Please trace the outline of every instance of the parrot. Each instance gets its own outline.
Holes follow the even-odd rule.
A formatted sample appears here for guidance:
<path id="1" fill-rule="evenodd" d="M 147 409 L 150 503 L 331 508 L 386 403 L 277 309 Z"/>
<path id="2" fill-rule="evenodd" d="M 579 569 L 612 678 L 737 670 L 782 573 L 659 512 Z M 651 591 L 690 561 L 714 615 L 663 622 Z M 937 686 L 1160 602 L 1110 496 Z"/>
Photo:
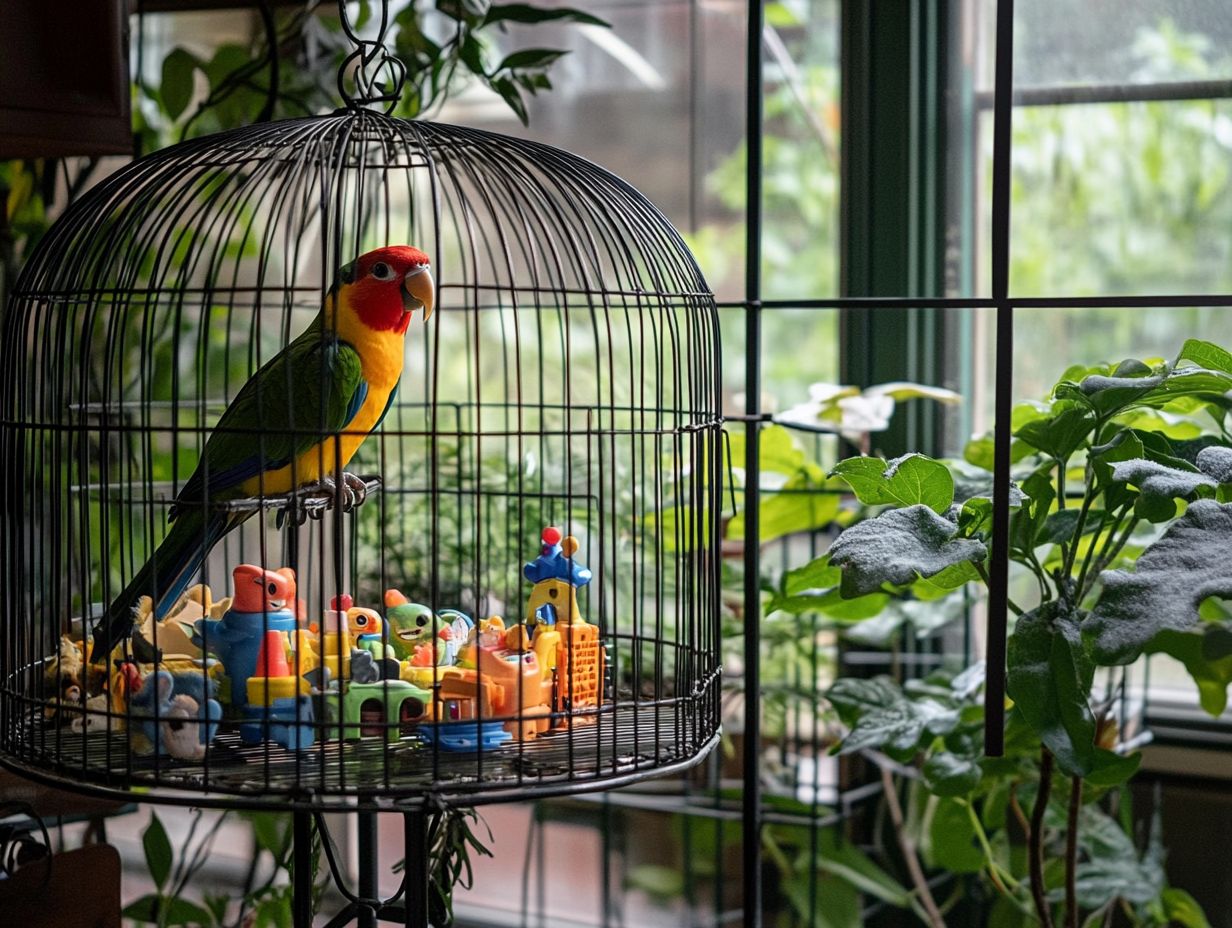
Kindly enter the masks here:
<path id="1" fill-rule="evenodd" d="M 107 655 L 132 632 L 135 607 L 142 595 L 152 595 L 155 619 L 161 619 L 178 600 L 218 540 L 253 514 L 216 507 L 219 502 L 316 488 L 338 493 L 346 510 L 364 501 L 365 482 L 343 469 L 370 432 L 378 427 L 392 405 L 404 364 L 404 338 L 416 309 L 427 322 L 436 302 L 428 255 L 417 248 L 398 244 L 370 251 L 340 268 L 315 320 L 246 382 L 220 417 L 204 448 L 200 461 L 168 510 L 169 531 L 155 551 L 94 625 L 95 654 Z"/>

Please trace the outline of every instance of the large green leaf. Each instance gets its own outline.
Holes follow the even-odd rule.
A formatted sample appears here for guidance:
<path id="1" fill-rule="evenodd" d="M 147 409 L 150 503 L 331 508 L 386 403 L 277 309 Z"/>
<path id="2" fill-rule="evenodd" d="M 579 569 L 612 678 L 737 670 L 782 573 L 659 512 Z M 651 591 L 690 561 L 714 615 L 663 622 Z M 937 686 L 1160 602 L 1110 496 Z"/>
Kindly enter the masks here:
<path id="1" fill-rule="evenodd" d="M 1217 482 L 1193 468 L 1182 469 L 1143 459 L 1115 462 L 1112 466 L 1112 480 L 1136 487 L 1140 494 L 1136 510 L 1138 514 L 1152 522 L 1158 523 L 1170 520 L 1176 516 L 1176 499 L 1190 500 L 1197 496 L 1212 496 L 1217 486 Z"/>
<path id="2" fill-rule="evenodd" d="M 1232 598 L 1232 559 L 1227 555 L 1232 546 L 1232 504 L 1221 504 L 1211 500 L 1197 500 L 1138 558 L 1135 571 L 1111 570 L 1102 575 L 1103 590 L 1083 628 L 1094 640 L 1094 657 L 1099 664 L 1128 664 L 1150 648 L 1163 630 L 1186 631 L 1199 625 L 1199 606 L 1209 597 Z"/>
<path id="3" fill-rule="evenodd" d="M 827 692 L 827 698 L 851 730 L 842 743 L 840 753 L 845 754 L 868 748 L 878 748 L 899 759 L 911 756 L 923 736 L 943 735 L 953 730 L 959 719 L 959 709 L 938 699 L 925 697 L 907 698 L 897 686 L 885 676 L 871 679 L 841 678 Z"/>
<path id="4" fill-rule="evenodd" d="M 164 107 L 172 120 L 177 119 L 184 111 L 191 100 L 194 88 L 194 72 L 200 63 L 196 56 L 178 46 L 169 53 L 162 63 L 162 80 L 159 93 Z"/>
<path id="5" fill-rule="evenodd" d="M 836 829 L 829 828 L 820 831 L 818 835 L 818 852 L 814 860 L 814 867 L 821 872 L 830 874 L 850 884 L 863 893 L 898 908 L 909 908 L 911 903 L 911 895 L 900 883 L 887 873 L 853 843 L 843 839 Z"/>
<path id="6" fill-rule="evenodd" d="M 1227 689 L 1232 683 L 1232 654 L 1222 653 L 1209 647 L 1212 639 L 1219 640 L 1222 629 L 1219 625 L 1208 628 L 1197 628 L 1187 631 L 1164 630 L 1157 635 L 1147 650 L 1151 653 L 1165 653 L 1181 662 L 1197 686 L 1200 704 L 1205 711 L 1216 718 L 1223 713 L 1228 703 Z"/>
<path id="7" fill-rule="evenodd" d="M 830 547 L 830 561 L 843 570 L 842 587 L 843 596 L 853 597 L 875 592 L 887 583 L 900 586 L 910 584 L 920 577 L 933 577 L 949 567 L 968 561 L 984 561 L 988 552 L 980 541 L 956 537 L 958 527 L 925 505 L 914 505 L 907 508 L 885 511 L 875 518 L 856 523 L 842 532 Z"/>
<path id="8" fill-rule="evenodd" d="M 1108 750 L 1097 748 L 1093 757 L 1092 768 L 1085 779 L 1092 785 L 1102 787 L 1110 787 L 1122 785 L 1136 773 L 1141 763 L 1142 755 L 1138 753 L 1127 755 L 1120 755 Z"/>
<path id="9" fill-rule="evenodd" d="M 812 928 L 859 928 L 863 925 L 861 901 L 858 891 L 850 883 L 825 873 L 818 874 L 802 868 L 787 876 L 783 883 L 783 892 L 800 919 L 799 923 Z"/>
<path id="10" fill-rule="evenodd" d="M 164 887 L 169 876 L 173 860 L 173 851 L 165 829 L 156 812 L 152 811 L 149 824 L 143 833 L 142 839 L 145 858 L 150 875 L 156 887 L 160 890 Z"/>
<path id="11" fill-rule="evenodd" d="M 946 751 L 941 751 L 931 755 L 924 764 L 922 769 L 923 781 L 928 790 L 936 795 L 950 797 L 967 795 L 978 786 L 982 777 L 982 771 L 977 760 Z"/>
<path id="12" fill-rule="evenodd" d="M 1016 431 L 1013 436 L 1058 460 L 1068 458 L 1083 444 L 1095 424 L 1095 416 L 1091 409 L 1074 402 L 1061 401 L 1057 403 L 1052 414 L 1048 418 L 1031 421 Z"/>
<path id="13" fill-rule="evenodd" d="M 1189 339 L 1183 345 L 1177 357 L 1178 364 L 1181 360 L 1189 360 L 1204 368 L 1232 373 L 1232 353 L 1211 342 L 1195 339 Z"/>
<path id="14" fill-rule="evenodd" d="M 818 493 L 802 471 L 787 481 L 779 490 L 763 493 L 759 507 L 759 539 L 763 544 L 786 535 L 822 528 L 832 523 L 840 511 L 841 501 L 837 494 Z M 745 536 L 745 519 L 742 511 L 728 523 L 727 537 L 736 540 Z"/>
<path id="15" fill-rule="evenodd" d="M 1007 655 L 1007 689 L 1020 713 L 1056 758 L 1059 765 L 1069 776 L 1084 776 L 1090 772 L 1094 761 L 1096 724 L 1087 701 L 1094 670 L 1080 631 L 1080 615 L 1064 610 L 1057 601 L 1051 601 L 1020 617 L 1008 642 Z"/>
<path id="16" fill-rule="evenodd" d="M 984 866 L 984 856 L 977 842 L 975 829 L 967 809 L 959 800 L 952 798 L 942 798 L 937 801 L 928 824 L 927 839 L 923 847 L 927 861 L 933 866 L 944 869 L 952 873 L 976 873 Z"/>
<path id="17" fill-rule="evenodd" d="M 828 554 L 814 559 L 807 564 L 784 573 L 781 584 L 782 593 L 787 597 L 809 590 L 824 589 L 837 586 L 841 579 L 841 569 L 831 564 Z"/>
<path id="18" fill-rule="evenodd" d="M 818 612 L 841 622 L 858 622 L 879 615 L 890 600 L 889 594 L 876 593 L 854 598 L 845 598 L 837 587 L 826 591 L 812 591 L 791 596 L 773 598 L 767 605 L 767 613 L 781 611 L 796 615 Z"/>
<path id="19" fill-rule="evenodd" d="M 163 897 L 152 894 L 141 897 L 124 908 L 122 917 L 139 922 L 169 926 L 199 926 L 205 928 L 216 924 L 212 914 L 204 908 L 186 899 L 179 897 Z"/>
<path id="20" fill-rule="evenodd" d="M 560 7 L 542 7 L 524 3 L 494 3 L 489 6 L 483 22 L 485 26 L 495 23 L 509 22 L 523 24 L 534 24 L 550 21 L 562 21 L 606 27 L 610 24 L 591 14 L 574 8 Z"/>
<path id="21" fill-rule="evenodd" d="M 1186 891 L 1172 886 L 1164 889 L 1160 895 L 1161 914 L 1169 925 L 1175 925 L 1181 928 L 1212 928 L 1200 904 Z"/>
<path id="22" fill-rule="evenodd" d="M 870 457 L 850 458 L 839 463 L 832 473 L 847 482 L 859 500 L 867 505 L 891 504 L 901 506 L 923 504 L 938 513 L 946 513 L 954 499 L 954 481 L 948 467 L 940 462 L 919 454 L 910 454 L 888 461 Z"/>

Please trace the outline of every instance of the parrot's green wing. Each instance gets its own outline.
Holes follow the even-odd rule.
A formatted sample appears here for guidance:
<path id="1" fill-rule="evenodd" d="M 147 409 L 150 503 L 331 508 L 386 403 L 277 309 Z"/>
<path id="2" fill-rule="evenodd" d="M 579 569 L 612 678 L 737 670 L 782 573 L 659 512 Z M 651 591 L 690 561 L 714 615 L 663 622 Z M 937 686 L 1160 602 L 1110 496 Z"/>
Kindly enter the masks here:
<path id="1" fill-rule="evenodd" d="M 285 467 L 330 434 L 345 429 L 363 404 L 368 392 L 359 355 L 351 344 L 326 336 L 314 328 L 299 337 L 263 366 L 241 389 L 216 424 L 207 442 L 200 462 L 170 510 L 172 519 L 181 505 L 238 497 L 241 485 L 255 475 Z"/>

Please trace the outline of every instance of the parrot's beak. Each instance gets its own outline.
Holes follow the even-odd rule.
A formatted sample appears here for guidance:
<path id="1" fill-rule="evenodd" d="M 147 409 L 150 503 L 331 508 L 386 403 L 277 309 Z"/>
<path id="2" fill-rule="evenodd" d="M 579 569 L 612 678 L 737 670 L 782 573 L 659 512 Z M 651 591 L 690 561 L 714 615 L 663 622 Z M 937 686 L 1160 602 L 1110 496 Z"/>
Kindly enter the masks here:
<path id="1" fill-rule="evenodd" d="M 413 313 L 415 309 L 422 308 L 424 312 L 423 321 L 426 322 L 432 314 L 434 307 L 434 282 L 427 264 L 414 266 L 405 276 L 402 283 L 404 312 Z"/>

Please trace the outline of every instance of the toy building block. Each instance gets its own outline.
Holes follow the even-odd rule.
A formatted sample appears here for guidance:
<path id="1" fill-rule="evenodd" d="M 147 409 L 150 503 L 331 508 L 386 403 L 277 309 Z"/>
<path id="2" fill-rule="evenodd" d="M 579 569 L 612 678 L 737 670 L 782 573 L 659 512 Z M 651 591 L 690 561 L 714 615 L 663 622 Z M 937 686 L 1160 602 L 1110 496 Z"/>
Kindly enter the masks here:
<path id="1" fill-rule="evenodd" d="M 259 646 L 254 675 L 245 680 L 248 702 L 244 710 L 247 721 L 240 725 L 241 740 L 249 744 L 273 741 L 290 750 L 301 750 L 311 747 L 315 740 L 312 722 L 314 717 L 309 685 L 303 678 L 294 674 L 290 668 L 285 649 L 285 635 L 277 631 L 268 631 Z"/>
<path id="2" fill-rule="evenodd" d="M 577 590 L 590 582 L 592 575 L 588 569 L 574 562 L 573 557 L 580 545 L 574 536 L 562 536 L 561 531 L 553 526 L 543 529 L 540 556 L 525 565 L 523 571 L 524 577 L 534 585 L 527 602 L 525 624 L 532 630 L 538 627 L 582 622 L 577 600 Z"/>
<path id="3" fill-rule="evenodd" d="M 350 595 L 342 594 L 331 599 L 329 609 L 324 612 L 319 644 L 319 655 L 320 665 L 326 668 L 331 678 L 335 680 L 349 680 L 351 675 L 351 656 L 354 646 L 350 632 L 350 620 L 347 612 L 353 607 L 353 601 Z"/>
<path id="4" fill-rule="evenodd" d="M 554 698 L 554 711 L 558 714 L 557 727 L 565 727 L 571 717 L 575 718 L 577 710 L 596 707 L 602 704 L 606 653 L 598 638 L 598 627 L 588 624 L 579 624 L 563 628 L 561 644 L 558 651 Z M 594 719 L 593 714 L 582 718 Z"/>
<path id="5" fill-rule="evenodd" d="M 248 707 L 247 680 L 256 675 L 258 655 L 267 631 L 279 632 L 284 638 L 297 630 L 295 574 L 290 570 L 268 571 L 254 565 L 240 565 L 232 572 L 235 591 L 230 607 L 220 619 L 199 618 L 194 625 L 193 643 L 221 659 L 229 686 L 230 705 L 239 715 Z"/>
<path id="6" fill-rule="evenodd" d="M 459 668 L 447 668 L 443 672 L 437 692 L 436 722 L 419 726 L 420 733 L 428 743 L 437 745 L 443 750 L 454 752 L 471 752 L 496 748 L 512 740 L 513 735 L 505 729 L 504 720 L 495 718 L 495 705 L 504 698 L 500 687 L 476 671 Z"/>
<path id="7" fill-rule="evenodd" d="M 402 727 L 428 720 L 433 700 L 431 692 L 400 679 L 388 679 L 370 683 L 350 683 L 342 697 L 342 738 L 347 739 L 384 736 L 388 741 L 396 741 L 402 736 Z"/>
<path id="8" fill-rule="evenodd" d="M 516 741 L 528 740 L 549 730 L 552 695 L 552 682 L 543 678 L 536 653 L 482 650 L 478 652 L 476 672 L 493 683 L 491 710 Z"/>

